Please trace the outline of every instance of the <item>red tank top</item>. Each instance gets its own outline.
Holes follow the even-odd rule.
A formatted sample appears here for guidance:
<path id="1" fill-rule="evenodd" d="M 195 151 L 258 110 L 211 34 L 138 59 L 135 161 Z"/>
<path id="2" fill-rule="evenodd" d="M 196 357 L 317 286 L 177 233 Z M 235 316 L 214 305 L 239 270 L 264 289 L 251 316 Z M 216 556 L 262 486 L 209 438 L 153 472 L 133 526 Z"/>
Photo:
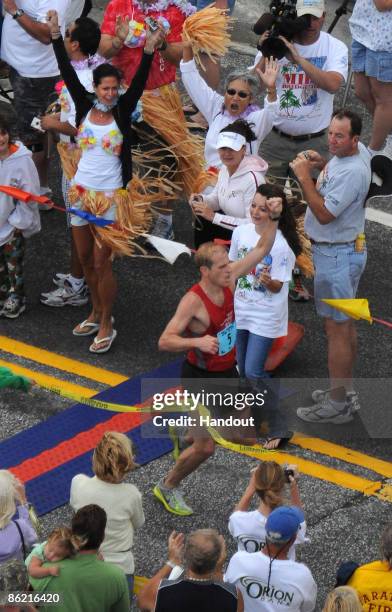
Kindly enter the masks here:
<path id="1" fill-rule="evenodd" d="M 189 291 L 194 293 L 200 297 L 208 313 L 210 322 L 208 327 L 203 334 L 197 334 L 188 329 L 185 331 L 190 337 L 200 337 L 206 335 L 215 336 L 228 326 L 234 322 L 234 304 L 232 291 L 227 287 L 223 288 L 224 294 L 224 302 L 221 307 L 212 302 L 199 284 L 195 284 Z M 235 364 L 236 359 L 235 354 L 235 346 L 229 352 L 223 355 L 213 355 L 205 353 L 197 349 L 190 350 L 187 354 L 187 359 L 189 363 L 210 372 L 220 372 L 232 368 Z"/>

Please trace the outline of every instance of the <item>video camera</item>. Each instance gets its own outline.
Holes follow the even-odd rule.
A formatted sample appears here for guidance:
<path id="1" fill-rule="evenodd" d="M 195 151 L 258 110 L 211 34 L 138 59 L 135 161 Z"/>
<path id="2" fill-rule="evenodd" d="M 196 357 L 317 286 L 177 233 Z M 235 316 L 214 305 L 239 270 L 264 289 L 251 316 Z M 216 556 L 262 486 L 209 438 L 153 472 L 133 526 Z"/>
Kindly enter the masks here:
<path id="1" fill-rule="evenodd" d="M 281 34 L 290 41 L 294 36 L 304 30 L 310 27 L 310 15 L 305 15 L 297 18 L 296 7 L 296 0 L 290 0 L 286 1 L 278 0 L 273 0 L 270 4 L 269 13 L 264 13 L 253 27 L 253 31 L 259 36 L 268 30 L 270 33 L 267 39 L 260 45 L 256 47 L 262 52 L 264 57 L 273 57 L 277 59 L 282 59 L 287 52 L 287 48 L 283 41 L 278 38 Z"/>

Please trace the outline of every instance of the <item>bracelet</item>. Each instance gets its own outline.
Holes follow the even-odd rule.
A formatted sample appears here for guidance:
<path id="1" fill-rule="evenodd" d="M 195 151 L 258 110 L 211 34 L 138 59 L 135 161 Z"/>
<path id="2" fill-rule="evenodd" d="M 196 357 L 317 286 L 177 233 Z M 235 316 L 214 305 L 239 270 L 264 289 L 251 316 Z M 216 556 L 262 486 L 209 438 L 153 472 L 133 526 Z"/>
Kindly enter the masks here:
<path id="1" fill-rule="evenodd" d="M 121 49 L 121 48 L 123 45 L 123 43 L 120 38 L 116 36 L 112 40 L 112 47 L 117 50 Z M 119 42 L 119 44 L 114 42 L 117 39 Z"/>
<path id="2" fill-rule="evenodd" d="M 169 560 L 168 559 L 165 563 L 165 565 L 169 566 L 172 570 L 173 569 L 176 567 L 176 564 Z"/>

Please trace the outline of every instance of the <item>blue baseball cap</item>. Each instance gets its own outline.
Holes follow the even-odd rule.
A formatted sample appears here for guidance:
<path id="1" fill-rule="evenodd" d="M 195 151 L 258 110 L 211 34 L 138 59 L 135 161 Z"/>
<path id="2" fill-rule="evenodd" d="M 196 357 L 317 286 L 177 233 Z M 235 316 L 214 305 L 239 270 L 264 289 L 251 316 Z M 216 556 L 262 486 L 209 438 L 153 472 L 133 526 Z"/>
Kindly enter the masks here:
<path id="1" fill-rule="evenodd" d="M 290 506 L 281 506 L 272 511 L 270 515 L 268 516 L 265 528 L 268 541 L 273 544 L 283 544 L 287 542 L 295 536 L 300 528 L 300 524 L 304 521 L 304 514 L 298 507 Z"/>

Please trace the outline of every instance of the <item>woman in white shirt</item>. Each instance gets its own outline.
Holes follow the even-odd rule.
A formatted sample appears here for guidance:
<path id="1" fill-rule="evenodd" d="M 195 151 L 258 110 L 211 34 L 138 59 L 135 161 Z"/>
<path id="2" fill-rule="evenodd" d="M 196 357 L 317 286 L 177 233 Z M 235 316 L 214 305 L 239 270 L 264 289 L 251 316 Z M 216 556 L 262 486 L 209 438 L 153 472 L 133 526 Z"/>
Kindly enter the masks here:
<path id="1" fill-rule="evenodd" d="M 264 549 L 266 538 L 265 524 L 270 513 L 276 508 L 285 504 L 285 490 L 288 485 L 290 489 L 290 504 L 303 510 L 297 481 L 299 476 L 296 465 L 289 465 L 284 469 L 277 463 L 273 461 L 264 461 L 259 463 L 258 467 L 252 471 L 250 479 L 245 491 L 230 517 L 228 527 L 231 534 L 236 540 L 238 545 L 238 551 L 244 550 L 250 553 L 254 553 Z M 297 544 L 306 542 L 306 522 L 302 521 L 295 541 L 288 550 L 288 558 L 295 561 L 295 548 Z M 255 511 L 249 511 L 249 506 L 256 493 L 260 503 Z"/>
<path id="2" fill-rule="evenodd" d="M 237 329 L 236 346 L 237 361 L 240 377 L 250 383 L 252 387 L 265 389 L 265 380 L 270 375 L 264 370 L 265 362 L 274 339 L 288 334 L 288 295 L 289 285 L 296 258 L 302 250 L 294 219 L 288 205 L 284 192 L 280 187 L 270 184 L 263 184 L 258 187 L 250 209 L 251 223 L 238 226 L 233 233 L 229 255 L 230 261 L 235 261 L 244 257 L 255 246 L 262 235 L 265 225 L 268 221 L 268 209 L 266 205 L 267 198 L 278 197 L 282 199 L 283 207 L 274 243 L 270 252 L 251 273 L 238 279 L 236 287 L 234 301 L 236 325 Z M 275 448 L 284 440 L 289 438 L 283 413 L 278 412 L 278 395 L 270 384 L 270 391 L 263 409 L 269 425 L 269 434 L 264 448 Z M 255 418 L 262 416 L 255 413 Z"/>
<path id="3" fill-rule="evenodd" d="M 278 64 L 272 57 L 270 61 L 267 60 L 264 72 L 258 71 L 261 80 L 268 93 L 264 102 L 264 109 L 260 109 L 255 103 L 256 94 L 259 89 L 258 79 L 246 71 L 238 71 L 230 73 L 226 80 L 224 96 L 213 90 L 200 75 L 193 57 L 192 47 L 188 41 L 183 41 L 183 58 L 180 63 L 181 76 L 185 87 L 193 102 L 208 122 L 208 129 L 205 142 L 205 152 L 206 167 L 220 168 L 222 164 L 219 158 L 216 146 L 218 136 L 222 129 L 237 119 L 244 119 L 253 124 L 256 137 L 255 142 L 248 143 L 246 151 L 250 154 L 257 154 L 260 144 L 272 129 L 276 115 L 279 110 L 275 84 L 278 73 Z"/>
<path id="4" fill-rule="evenodd" d="M 100 549 L 105 561 L 109 561 L 121 567 L 126 575 L 130 586 L 130 593 L 133 589 L 134 561 L 132 550 L 134 532 L 144 524 L 145 519 L 142 504 L 141 494 L 135 485 L 123 482 L 126 475 L 135 468 L 134 459 L 130 440 L 126 435 L 116 432 L 106 432 L 94 450 L 93 459 L 93 469 L 95 476 L 91 478 L 83 474 L 76 475 L 71 481 L 70 504 L 75 511 L 88 504 L 96 504 L 103 508 L 107 515 L 107 524 L 105 532 L 105 537 Z"/>
<path id="5" fill-rule="evenodd" d="M 255 141 L 256 136 L 250 125 L 245 120 L 239 119 L 221 130 L 217 138 L 216 148 L 222 165 L 219 172 L 217 183 L 211 193 L 192 194 L 190 200 L 193 210 L 198 217 L 199 223 L 195 223 L 195 247 L 198 248 L 202 244 L 216 238 L 231 240 L 232 232 L 237 226 L 250 222 L 250 206 L 257 188 L 261 184 L 265 182 L 264 177 L 268 167 L 265 161 L 256 155 L 247 155 L 247 145 Z"/>

